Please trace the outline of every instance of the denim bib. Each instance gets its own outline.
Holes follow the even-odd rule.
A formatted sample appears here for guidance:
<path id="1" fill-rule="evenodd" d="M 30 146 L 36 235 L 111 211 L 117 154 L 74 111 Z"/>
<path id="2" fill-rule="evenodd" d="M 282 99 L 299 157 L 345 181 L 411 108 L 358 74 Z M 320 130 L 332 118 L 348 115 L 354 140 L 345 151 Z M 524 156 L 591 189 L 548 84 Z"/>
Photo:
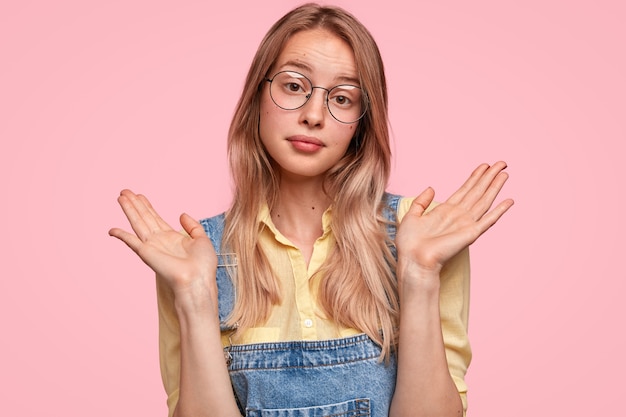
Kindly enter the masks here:
<path id="1" fill-rule="evenodd" d="M 340 339 L 313 341 L 293 341 L 229 346 L 224 349 L 229 361 L 228 369 L 240 411 L 247 417 L 387 417 L 396 382 L 396 359 L 393 353 L 388 364 L 379 360 L 382 349 L 366 335 L 362 334 Z M 224 213 L 200 222 L 213 243 L 218 256 L 217 280 L 218 292 L 219 314 L 222 332 L 230 329 L 225 322 L 233 308 L 235 300 L 235 290 L 226 268 L 236 261 L 234 255 L 220 252 L 224 222 Z M 393 243 L 395 239 L 397 206 L 401 196 L 386 194 L 385 218 L 391 222 L 386 229 Z M 391 245 L 391 250 L 396 257 L 395 246 Z"/>

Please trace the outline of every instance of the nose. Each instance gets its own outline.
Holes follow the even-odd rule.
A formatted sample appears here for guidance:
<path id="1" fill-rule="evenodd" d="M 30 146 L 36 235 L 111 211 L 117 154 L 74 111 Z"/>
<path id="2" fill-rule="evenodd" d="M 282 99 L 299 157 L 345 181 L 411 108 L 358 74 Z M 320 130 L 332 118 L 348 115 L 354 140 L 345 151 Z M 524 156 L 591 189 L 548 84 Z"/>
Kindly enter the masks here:
<path id="1" fill-rule="evenodd" d="M 323 126 L 327 111 L 324 107 L 327 107 L 326 98 L 327 90 L 320 87 L 313 87 L 313 88 L 306 103 L 301 109 L 301 116 L 300 120 L 301 122 L 310 126 Z M 322 90 L 315 94 L 316 89 Z"/>

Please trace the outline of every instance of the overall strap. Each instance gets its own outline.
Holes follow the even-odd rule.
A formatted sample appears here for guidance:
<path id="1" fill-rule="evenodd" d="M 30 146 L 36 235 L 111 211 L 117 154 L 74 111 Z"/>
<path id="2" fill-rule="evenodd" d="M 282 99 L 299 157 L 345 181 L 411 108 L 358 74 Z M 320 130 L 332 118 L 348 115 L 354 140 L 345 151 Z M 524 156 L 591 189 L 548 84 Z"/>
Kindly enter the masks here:
<path id="1" fill-rule="evenodd" d="M 228 268 L 232 268 L 236 267 L 236 256 L 231 253 L 224 253 L 221 248 L 222 239 L 224 227 L 225 214 L 223 213 L 210 218 L 200 220 L 200 222 L 211 241 L 217 255 L 218 262 L 216 274 L 216 278 L 218 291 L 218 304 L 220 327 L 222 331 L 234 328 L 225 324 L 226 321 L 234 307 L 235 299 L 235 289 L 232 281 L 228 273 Z"/>
<path id="2" fill-rule="evenodd" d="M 392 253 L 395 259 L 397 260 L 397 251 L 395 245 L 395 240 L 397 229 L 397 219 L 398 205 L 400 200 L 403 196 L 387 193 L 386 192 L 384 196 L 386 204 L 383 210 L 383 215 L 385 219 L 389 222 L 386 227 L 390 242 L 389 246 Z"/>

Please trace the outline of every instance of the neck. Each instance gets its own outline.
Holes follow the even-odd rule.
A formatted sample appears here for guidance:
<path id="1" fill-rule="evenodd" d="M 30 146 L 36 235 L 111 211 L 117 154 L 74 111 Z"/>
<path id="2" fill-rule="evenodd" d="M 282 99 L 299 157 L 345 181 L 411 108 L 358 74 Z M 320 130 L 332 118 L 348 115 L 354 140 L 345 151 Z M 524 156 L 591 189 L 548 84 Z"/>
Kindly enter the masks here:
<path id="1" fill-rule="evenodd" d="M 330 199 L 324 194 L 321 181 L 317 180 L 292 182 L 283 180 L 280 187 L 279 196 L 276 206 L 272 208 L 272 218 L 277 228 L 287 237 L 294 241 L 313 241 L 322 235 L 322 216 L 324 212 L 330 205 Z"/>

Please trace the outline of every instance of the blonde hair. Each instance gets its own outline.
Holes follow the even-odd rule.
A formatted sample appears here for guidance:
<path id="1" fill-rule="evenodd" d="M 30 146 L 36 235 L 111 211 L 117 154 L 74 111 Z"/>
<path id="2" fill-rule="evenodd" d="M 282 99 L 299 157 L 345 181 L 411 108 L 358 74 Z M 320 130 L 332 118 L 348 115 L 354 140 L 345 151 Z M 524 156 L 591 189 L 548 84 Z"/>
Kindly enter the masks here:
<path id="1" fill-rule="evenodd" d="M 237 292 L 235 307 L 229 319 L 230 324 L 238 323 L 240 329 L 252 327 L 266 320 L 273 305 L 280 302 L 280 288 L 269 261 L 258 244 L 259 226 L 257 219 L 260 208 L 266 203 L 271 210 L 277 201 L 279 180 L 259 137 L 260 98 L 265 78 L 279 56 L 287 40 L 297 32 L 321 28 L 341 38 L 352 48 L 361 85 L 369 97 L 369 106 L 344 157 L 326 174 L 325 191 L 332 200 L 332 216 L 331 227 L 336 243 L 325 263 L 315 276 L 319 283 L 319 304 L 337 324 L 362 330 L 383 348 L 382 356 L 388 356 L 397 340 L 398 303 L 397 286 L 394 272 L 395 262 L 391 253 L 383 215 L 384 195 L 389 176 L 391 151 L 389 142 L 387 93 L 383 64 L 377 45 L 368 30 L 350 14 L 340 8 L 306 4 L 291 11 L 275 23 L 263 39 L 253 60 L 230 127 L 228 142 L 228 152 L 234 191 L 232 207 L 227 211 L 223 246 L 237 255 L 237 272 L 232 274 Z"/>

